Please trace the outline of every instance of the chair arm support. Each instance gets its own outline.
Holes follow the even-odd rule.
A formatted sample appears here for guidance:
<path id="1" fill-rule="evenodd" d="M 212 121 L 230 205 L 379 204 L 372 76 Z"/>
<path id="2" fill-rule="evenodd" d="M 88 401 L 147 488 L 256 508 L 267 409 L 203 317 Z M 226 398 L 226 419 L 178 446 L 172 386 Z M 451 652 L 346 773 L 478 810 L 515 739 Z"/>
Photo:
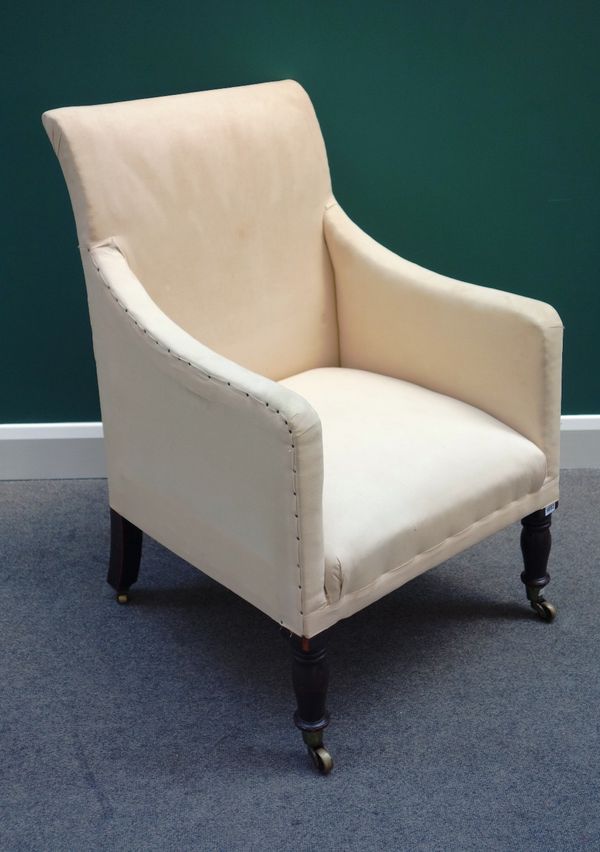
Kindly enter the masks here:
<path id="1" fill-rule="evenodd" d="M 324 224 L 326 240 L 335 272 L 342 366 L 382 373 L 407 380 L 459 399 L 484 410 L 531 440 L 546 453 L 549 478 L 558 475 L 561 377 L 562 323 L 556 311 L 549 305 L 529 298 L 458 281 L 425 269 L 394 254 L 366 235 L 336 204 L 326 211 Z"/>
<path id="2" fill-rule="evenodd" d="M 302 634 L 304 614 L 325 601 L 322 523 L 322 491 L 323 471 L 321 425 L 317 413 L 300 395 L 217 354 L 192 337 L 162 312 L 134 275 L 114 239 L 82 251 L 91 312 L 108 462 L 110 505 L 148 533 L 296 633 Z"/>

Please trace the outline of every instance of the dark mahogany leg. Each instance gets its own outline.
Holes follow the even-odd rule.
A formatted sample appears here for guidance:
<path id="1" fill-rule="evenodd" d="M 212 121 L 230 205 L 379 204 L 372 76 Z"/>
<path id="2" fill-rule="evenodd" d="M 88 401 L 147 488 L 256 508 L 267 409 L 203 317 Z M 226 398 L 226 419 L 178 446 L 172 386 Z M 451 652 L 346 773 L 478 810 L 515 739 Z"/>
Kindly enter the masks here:
<path id="1" fill-rule="evenodd" d="M 330 720 L 326 708 L 326 696 L 328 684 L 328 672 L 324 638 L 322 634 L 309 640 L 292 634 L 291 639 L 293 653 L 292 676 L 297 703 L 297 710 L 294 716 L 295 725 L 299 728 L 314 764 L 321 773 L 328 774 L 333 766 L 332 757 L 323 745 L 323 732 Z"/>
<path id="2" fill-rule="evenodd" d="M 545 621 L 552 621 L 557 613 L 554 606 L 546 601 L 542 593 L 544 588 L 550 582 L 550 576 L 546 571 L 551 547 L 551 528 L 552 513 L 558 502 L 548 515 L 544 509 L 535 512 L 522 519 L 521 546 L 524 562 L 524 570 L 521 575 L 521 580 L 526 585 L 527 596 L 531 606 L 538 615 Z"/>
<path id="3" fill-rule="evenodd" d="M 122 603 L 128 603 L 128 588 L 137 581 L 140 563 L 142 546 L 142 531 L 117 512 L 111 508 L 110 512 L 111 530 L 111 542 L 109 567 L 107 581 L 117 592 L 117 602 Z"/>

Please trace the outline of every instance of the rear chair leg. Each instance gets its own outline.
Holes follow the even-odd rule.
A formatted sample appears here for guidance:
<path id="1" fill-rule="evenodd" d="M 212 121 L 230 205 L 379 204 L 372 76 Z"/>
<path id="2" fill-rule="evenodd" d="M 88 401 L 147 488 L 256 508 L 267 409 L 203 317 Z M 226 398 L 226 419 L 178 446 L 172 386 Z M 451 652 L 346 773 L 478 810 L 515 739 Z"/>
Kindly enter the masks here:
<path id="1" fill-rule="evenodd" d="M 142 531 L 129 521 L 111 508 L 110 512 L 111 534 L 110 560 L 107 581 L 116 591 L 117 601 L 122 604 L 127 603 L 129 599 L 128 590 L 138 579 L 142 545 Z"/>
<path id="2" fill-rule="evenodd" d="M 551 528 L 552 513 L 558 505 L 557 503 L 535 512 L 522 519 L 521 546 L 524 563 L 524 570 L 521 575 L 521 580 L 525 584 L 527 596 L 531 606 L 540 618 L 549 622 L 556 617 L 556 609 L 552 604 L 545 600 L 542 591 L 549 582 L 551 577 L 546 571 L 551 547 Z"/>
<path id="3" fill-rule="evenodd" d="M 328 669 L 325 657 L 325 644 L 323 634 L 310 639 L 291 634 L 291 641 L 293 654 L 292 673 L 293 684 L 297 702 L 297 710 L 294 716 L 295 725 L 299 728 L 315 767 L 321 774 L 328 774 L 333 767 L 333 759 L 323 744 L 323 732 L 330 720 L 326 708 L 326 697 L 328 682 Z"/>

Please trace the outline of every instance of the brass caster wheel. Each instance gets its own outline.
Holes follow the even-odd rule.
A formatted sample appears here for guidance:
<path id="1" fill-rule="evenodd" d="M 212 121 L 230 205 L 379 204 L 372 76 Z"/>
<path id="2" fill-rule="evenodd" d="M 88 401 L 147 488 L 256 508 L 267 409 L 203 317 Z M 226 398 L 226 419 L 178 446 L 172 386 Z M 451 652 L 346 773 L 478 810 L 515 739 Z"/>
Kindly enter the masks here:
<path id="1" fill-rule="evenodd" d="M 532 601 L 531 606 L 541 619 L 547 622 L 553 621 L 556 616 L 556 608 L 550 603 L 544 600 L 539 601 Z"/>
<path id="2" fill-rule="evenodd" d="M 543 597 L 543 589 L 532 585 L 526 585 L 527 597 L 530 602 L 530 606 L 541 619 L 547 622 L 553 621 L 556 616 L 556 608 Z"/>
<path id="3" fill-rule="evenodd" d="M 321 746 L 315 748 L 309 746 L 308 751 L 314 766 L 320 774 L 326 775 L 330 773 L 333 767 L 333 760 L 327 749 Z"/>
<path id="4" fill-rule="evenodd" d="M 119 604 L 127 604 L 129 601 L 129 596 L 127 592 L 120 592 L 116 594 L 116 599 Z"/>

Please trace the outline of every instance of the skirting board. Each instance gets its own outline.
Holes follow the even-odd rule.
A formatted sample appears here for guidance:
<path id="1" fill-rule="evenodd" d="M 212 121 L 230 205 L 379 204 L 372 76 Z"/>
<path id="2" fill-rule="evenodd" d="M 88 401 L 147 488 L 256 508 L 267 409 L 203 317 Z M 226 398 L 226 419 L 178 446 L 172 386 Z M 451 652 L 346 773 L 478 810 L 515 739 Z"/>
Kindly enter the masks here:
<path id="1" fill-rule="evenodd" d="M 0 480 L 99 478 L 106 477 L 106 464 L 104 450 L 102 423 L 86 422 L 82 423 L 68 423 L 0 425 Z"/>
<path id="2" fill-rule="evenodd" d="M 566 469 L 589 468 L 600 468 L 600 415 L 562 415 L 561 420 L 561 452 L 560 467 Z"/>
<path id="3" fill-rule="evenodd" d="M 107 476 L 101 423 L 54 423 L 50 424 L 16 424 L 0 425 L 0 480 L 99 478 Z M 564 415 L 561 419 L 561 468 L 600 468 L 600 415 Z"/>

